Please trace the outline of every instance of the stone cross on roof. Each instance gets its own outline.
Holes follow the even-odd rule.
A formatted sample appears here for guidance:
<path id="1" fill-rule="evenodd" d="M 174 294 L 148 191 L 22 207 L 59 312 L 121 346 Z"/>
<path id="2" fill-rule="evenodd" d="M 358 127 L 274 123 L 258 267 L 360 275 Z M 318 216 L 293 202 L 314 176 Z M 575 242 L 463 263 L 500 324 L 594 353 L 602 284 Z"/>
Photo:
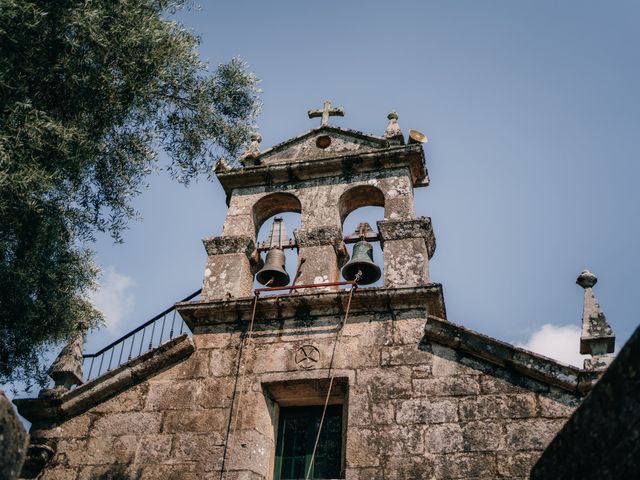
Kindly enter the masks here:
<path id="1" fill-rule="evenodd" d="M 344 116 L 344 110 L 341 108 L 332 108 L 331 100 L 325 100 L 324 103 L 323 109 L 309 110 L 308 113 L 309 118 L 322 117 L 321 122 L 321 126 L 327 125 L 329 120 L 329 116 Z"/>

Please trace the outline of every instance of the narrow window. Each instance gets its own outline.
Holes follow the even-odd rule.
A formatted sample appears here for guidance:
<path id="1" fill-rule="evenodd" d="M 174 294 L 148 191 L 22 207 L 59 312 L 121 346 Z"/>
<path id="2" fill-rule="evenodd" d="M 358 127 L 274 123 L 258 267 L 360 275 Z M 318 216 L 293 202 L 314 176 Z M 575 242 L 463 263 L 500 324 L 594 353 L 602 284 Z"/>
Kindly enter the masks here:
<path id="1" fill-rule="evenodd" d="M 314 446 L 323 410 L 323 406 L 309 406 L 307 407 L 285 407 L 280 409 L 279 423 L 277 438 L 274 480 L 304 479 L 311 463 Z M 310 478 L 317 479 L 335 479 L 342 478 L 342 405 L 329 405 L 327 409 L 316 451 Z"/>

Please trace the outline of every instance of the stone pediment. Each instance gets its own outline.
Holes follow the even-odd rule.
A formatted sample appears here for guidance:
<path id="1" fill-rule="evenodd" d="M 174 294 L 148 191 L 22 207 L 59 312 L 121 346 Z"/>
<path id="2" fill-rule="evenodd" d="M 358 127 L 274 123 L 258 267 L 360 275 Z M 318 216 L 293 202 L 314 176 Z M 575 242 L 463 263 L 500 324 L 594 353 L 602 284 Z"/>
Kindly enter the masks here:
<path id="1" fill-rule="evenodd" d="M 371 152 L 389 147 L 389 142 L 384 138 L 367 134 L 354 130 L 325 125 L 306 132 L 298 136 L 276 145 L 250 159 L 257 164 L 273 164 L 326 158 L 349 154 Z"/>

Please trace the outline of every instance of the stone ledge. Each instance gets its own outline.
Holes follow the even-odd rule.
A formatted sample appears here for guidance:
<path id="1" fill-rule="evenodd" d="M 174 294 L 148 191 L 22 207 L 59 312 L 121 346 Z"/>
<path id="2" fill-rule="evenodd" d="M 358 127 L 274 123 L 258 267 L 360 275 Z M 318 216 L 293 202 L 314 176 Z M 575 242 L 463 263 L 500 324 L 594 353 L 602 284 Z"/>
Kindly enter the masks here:
<path id="1" fill-rule="evenodd" d="M 236 169 L 226 172 L 218 172 L 217 177 L 228 197 L 234 189 L 247 187 L 280 184 L 323 177 L 330 177 L 348 175 L 361 172 L 376 171 L 389 168 L 408 167 L 412 178 L 413 187 L 427 186 L 429 181 L 422 144 L 409 145 L 392 147 L 374 152 L 362 153 L 350 153 L 322 159 L 278 164 L 270 164 Z"/>
<path id="2" fill-rule="evenodd" d="M 514 346 L 509 344 L 454 324 L 444 319 L 429 315 L 425 328 L 425 337 L 436 341 L 446 346 L 462 351 L 500 366 L 512 369 L 537 380 L 563 389 L 584 396 L 598 379 L 598 375 L 572 366 L 563 364 L 554 360 Z"/>
<path id="3" fill-rule="evenodd" d="M 441 284 L 431 283 L 423 286 L 400 288 L 358 288 L 353 295 L 350 312 L 354 313 L 387 312 L 391 310 L 405 310 L 419 307 L 437 316 L 445 317 L 446 315 Z M 258 300 L 255 323 L 296 318 L 303 314 L 308 317 L 315 317 L 331 315 L 343 315 L 346 308 L 349 293 L 346 289 L 336 292 L 298 293 L 264 297 Z M 176 304 L 176 308 L 191 330 L 201 326 L 250 321 L 255 296 L 236 299 L 224 299 L 209 301 L 183 302 Z"/>
<path id="4" fill-rule="evenodd" d="M 436 242 L 430 217 L 420 217 L 420 218 L 409 220 L 401 220 L 397 221 L 387 220 L 378 221 L 377 224 L 380 234 L 382 247 L 384 247 L 384 242 L 388 240 L 396 240 L 410 238 L 424 238 L 427 248 L 428 258 L 431 259 L 435 251 L 436 246 Z"/>
<path id="5" fill-rule="evenodd" d="M 58 398 L 15 399 L 13 402 L 17 407 L 20 414 L 32 423 L 44 420 L 52 420 L 59 421 L 79 414 L 137 384 L 163 369 L 176 363 L 191 354 L 195 349 L 192 339 L 186 334 L 181 335 L 163 344 L 107 373 L 92 380 L 70 391 Z"/>
<path id="6" fill-rule="evenodd" d="M 244 253 L 251 259 L 256 248 L 254 241 L 250 236 L 219 236 L 217 237 L 207 237 L 202 240 L 206 251 L 209 256 L 239 253 Z"/>

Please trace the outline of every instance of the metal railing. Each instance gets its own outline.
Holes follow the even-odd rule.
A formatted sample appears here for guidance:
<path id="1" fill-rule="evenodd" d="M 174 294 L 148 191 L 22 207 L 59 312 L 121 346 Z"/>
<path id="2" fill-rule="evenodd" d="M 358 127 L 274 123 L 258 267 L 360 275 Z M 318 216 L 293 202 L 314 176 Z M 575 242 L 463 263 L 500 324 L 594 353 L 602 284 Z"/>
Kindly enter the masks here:
<path id="1" fill-rule="evenodd" d="M 177 313 L 174 305 L 154 317 L 95 353 L 83 355 L 83 370 L 85 374 L 85 383 L 119 366 L 180 335 L 186 331 L 190 333 L 188 327 Z M 193 299 L 201 293 L 200 289 L 180 301 L 185 302 Z"/>

